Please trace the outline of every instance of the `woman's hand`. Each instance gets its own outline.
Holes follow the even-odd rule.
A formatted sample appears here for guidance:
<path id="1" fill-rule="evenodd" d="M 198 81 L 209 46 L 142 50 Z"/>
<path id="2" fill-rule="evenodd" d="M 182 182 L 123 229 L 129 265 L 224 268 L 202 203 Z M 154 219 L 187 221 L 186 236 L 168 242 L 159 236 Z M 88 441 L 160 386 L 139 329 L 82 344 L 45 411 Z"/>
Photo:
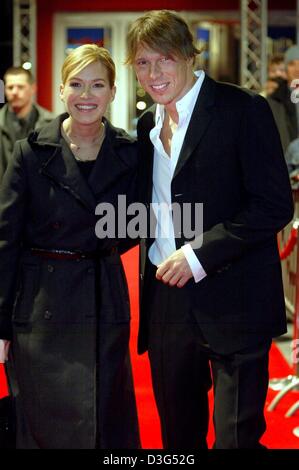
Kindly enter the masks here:
<path id="1" fill-rule="evenodd" d="M 5 363 L 6 360 L 7 362 L 8 357 L 8 353 L 9 349 L 10 341 L 6 340 L 1 340 L 0 338 L 0 363 Z"/>

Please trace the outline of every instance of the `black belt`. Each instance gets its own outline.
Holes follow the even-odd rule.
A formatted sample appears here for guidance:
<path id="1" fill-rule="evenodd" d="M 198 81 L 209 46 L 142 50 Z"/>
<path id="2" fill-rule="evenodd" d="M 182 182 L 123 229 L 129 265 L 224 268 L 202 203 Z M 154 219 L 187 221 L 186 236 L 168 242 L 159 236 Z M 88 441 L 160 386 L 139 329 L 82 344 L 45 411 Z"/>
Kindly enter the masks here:
<path id="1" fill-rule="evenodd" d="M 118 248 L 114 247 L 107 249 L 90 252 L 75 251 L 59 249 L 48 249 L 31 247 L 29 249 L 32 254 L 43 258 L 50 259 L 75 260 L 91 259 L 95 260 L 103 257 L 112 255 L 117 253 L 117 249 Z"/>

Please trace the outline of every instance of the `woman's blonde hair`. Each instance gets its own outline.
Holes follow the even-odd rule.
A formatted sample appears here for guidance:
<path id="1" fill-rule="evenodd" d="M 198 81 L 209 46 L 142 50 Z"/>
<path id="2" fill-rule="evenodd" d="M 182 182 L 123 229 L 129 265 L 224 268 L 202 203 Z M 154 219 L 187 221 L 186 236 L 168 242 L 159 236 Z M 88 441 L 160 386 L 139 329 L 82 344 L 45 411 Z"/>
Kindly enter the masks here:
<path id="1" fill-rule="evenodd" d="M 102 65 L 106 67 L 108 75 L 109 82 L 111 89 L 115 83 L 115 65 L 113 60 L 108 50 L 95 44 L 85 44 L 72 50 L 65 60 L 62 67 L 61 74 L 62 79 L 62 83 L 65 84 L 67 80 L 77 74 L 87 66 L 91 64 L 99 61 Z"/>

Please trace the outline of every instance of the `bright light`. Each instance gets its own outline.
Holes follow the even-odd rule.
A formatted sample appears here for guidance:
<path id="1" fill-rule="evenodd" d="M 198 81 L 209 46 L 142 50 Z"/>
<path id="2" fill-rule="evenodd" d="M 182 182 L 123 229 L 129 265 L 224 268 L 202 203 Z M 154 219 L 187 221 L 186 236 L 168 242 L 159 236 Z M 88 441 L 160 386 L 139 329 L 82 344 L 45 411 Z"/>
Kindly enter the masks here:
<path id="1" fill-rule="evenodd" d="M 26 70 L 30 70 L 32 67 L 32 63 L 30 62 L 27 62 L 23 63 L 22 67 Z"/>
<path id="2" fill-rule="evenodd" d="M 145 102 L 143 101 L 139 101 L 136 103 L 136 107 L 138 110 L 142 110 L 141 111 L 146 109 L 147 106 Z"/>

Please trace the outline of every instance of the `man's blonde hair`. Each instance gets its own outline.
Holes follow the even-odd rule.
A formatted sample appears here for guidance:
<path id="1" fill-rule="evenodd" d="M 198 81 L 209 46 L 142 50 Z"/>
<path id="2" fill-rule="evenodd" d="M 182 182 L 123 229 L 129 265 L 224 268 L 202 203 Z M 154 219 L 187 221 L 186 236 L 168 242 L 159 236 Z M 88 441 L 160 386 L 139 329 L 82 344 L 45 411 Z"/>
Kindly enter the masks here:
<path id="1" fill-rule="evenodd" d="M 154 10 L 146 13 L 142 16 L 138 18 L 132 23 L 127 36 L 127 55 L 126 64 L 133 64 L 139 44 L 148 47 L 156 51 L 161 52 L 167 56 L 172 55 L 179 56 L 185 59 L 193 58 L 195 60 L 197 54 L 201 52 L 194 44 L 194 40 L 186 22 L 179 15 L 172 11 L 168 10 Z"/>

